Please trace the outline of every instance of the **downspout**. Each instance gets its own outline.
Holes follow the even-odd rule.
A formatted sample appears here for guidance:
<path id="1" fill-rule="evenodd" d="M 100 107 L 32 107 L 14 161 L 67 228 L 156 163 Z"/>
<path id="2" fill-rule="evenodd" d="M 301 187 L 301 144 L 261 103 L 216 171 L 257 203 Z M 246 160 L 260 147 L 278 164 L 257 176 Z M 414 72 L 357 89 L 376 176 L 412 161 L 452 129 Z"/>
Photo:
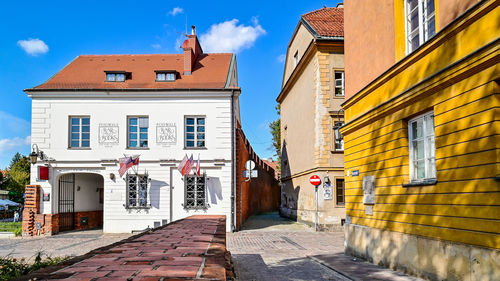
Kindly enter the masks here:
<path id="1" fill-rule="evenodd" d="M 235 124 L 236 124 L 235 119 L 235 112 L 234 105 L 235 107 L 234 96 L 234 88 L 231 93 L 231 134 L 232 142 L 231 140 L 232 146 L 232 163 L 231 167 L 232 171 L 232 178 L 231 185 L 232 183 L 231 206 L 231 232 L 235 232 L 236 222 L 236 202 L 235 198 L 236 192 L 236 167 L 235 169 L 236 163 L 236 138 L 235 133 L 236 135 Z"/>

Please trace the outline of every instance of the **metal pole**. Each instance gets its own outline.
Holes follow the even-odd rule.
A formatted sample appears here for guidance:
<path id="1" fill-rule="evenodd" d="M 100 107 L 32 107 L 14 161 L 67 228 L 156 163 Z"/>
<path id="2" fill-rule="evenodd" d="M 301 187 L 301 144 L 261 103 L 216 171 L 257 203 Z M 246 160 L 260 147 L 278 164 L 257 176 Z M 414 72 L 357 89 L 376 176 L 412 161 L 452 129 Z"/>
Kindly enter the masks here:
<path id="1" fill-rule="evenodd" d="M 316 185 L 315 188 L 315 231 L 317 231 L 318 217 L 318 185 Z"/>

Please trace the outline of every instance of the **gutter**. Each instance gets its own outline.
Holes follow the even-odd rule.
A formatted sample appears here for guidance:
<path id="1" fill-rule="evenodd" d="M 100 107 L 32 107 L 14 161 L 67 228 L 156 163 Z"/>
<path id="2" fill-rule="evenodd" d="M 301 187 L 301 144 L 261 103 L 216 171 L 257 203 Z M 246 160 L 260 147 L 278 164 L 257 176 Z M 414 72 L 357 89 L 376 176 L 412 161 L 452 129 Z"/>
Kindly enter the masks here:
<path id="1" fill-rule="evenodd" d="M 231 198 L 231 232 L 235 232 L 236 224 L 236 202 L 235 198 L 236 194 L 236 167 L 235 169 L 236 161 L 236 136 L 235 123 L 236 125 L 235 118 L 235 112 L 234 105 L 235 107 L 234 96 L 234 90 L 232 90 L 231 99 L 231 135 L 232 141 L 231 139 L 232 147 L 232 163 L 231 167 L 232 177 L 231 183 L 232 187 Z"/>
<path id="2" fill-rule="evenodd" d="M 89 92 L 97 91 L 101 92 L 106 91 L 110 92 L 114 91 L 119 92 L 135 92 L 144 91 L 148 92 L 168 91 L 166 92 L 173 91 L 181 91 L 194 92 L 198 91 L 202 92 L 207 91 L 233 91 L 233 88 L 60 88 L 50 89 L 42 88 L 44 89 L 32 88 L 22 90 L 26 93 L 31 92 Z"/>

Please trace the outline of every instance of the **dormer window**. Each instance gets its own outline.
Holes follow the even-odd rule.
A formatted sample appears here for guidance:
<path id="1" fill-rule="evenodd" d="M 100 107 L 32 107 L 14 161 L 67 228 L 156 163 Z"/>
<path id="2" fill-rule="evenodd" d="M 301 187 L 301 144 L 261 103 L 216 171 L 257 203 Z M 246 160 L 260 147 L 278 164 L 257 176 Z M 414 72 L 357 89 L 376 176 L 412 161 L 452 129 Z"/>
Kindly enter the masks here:
<path id="1" fill-rule="evenodd" d="M 156 81 L 161 82 L 175 81 L 176 79 L 176 73 L 173 71 L 156 71 Z"/>
<path id="2" fill-rule="evenodd" d="M 126 73 L 124 72 L 106 72 L 106 81 L 109 82 L 124 82 L 126 79 Z"/>

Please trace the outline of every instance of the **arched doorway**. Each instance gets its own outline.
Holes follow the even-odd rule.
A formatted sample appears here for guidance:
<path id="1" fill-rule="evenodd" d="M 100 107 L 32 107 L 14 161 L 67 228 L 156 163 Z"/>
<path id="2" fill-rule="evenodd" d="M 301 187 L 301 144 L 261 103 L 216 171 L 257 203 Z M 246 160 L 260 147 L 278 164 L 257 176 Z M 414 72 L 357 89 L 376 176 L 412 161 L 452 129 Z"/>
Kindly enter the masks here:
<path id="1" fill-rule="evenodd" d="M 77 230 L 102 227 L 103 223 L 103 196 L 104 180 L 102 176 L 98 174 L 88 173 L 69 173 L 60 176 L 58 182 L 58 195 L 57 210 L 58 224 L 59 232 L 78 229 Z"/>

